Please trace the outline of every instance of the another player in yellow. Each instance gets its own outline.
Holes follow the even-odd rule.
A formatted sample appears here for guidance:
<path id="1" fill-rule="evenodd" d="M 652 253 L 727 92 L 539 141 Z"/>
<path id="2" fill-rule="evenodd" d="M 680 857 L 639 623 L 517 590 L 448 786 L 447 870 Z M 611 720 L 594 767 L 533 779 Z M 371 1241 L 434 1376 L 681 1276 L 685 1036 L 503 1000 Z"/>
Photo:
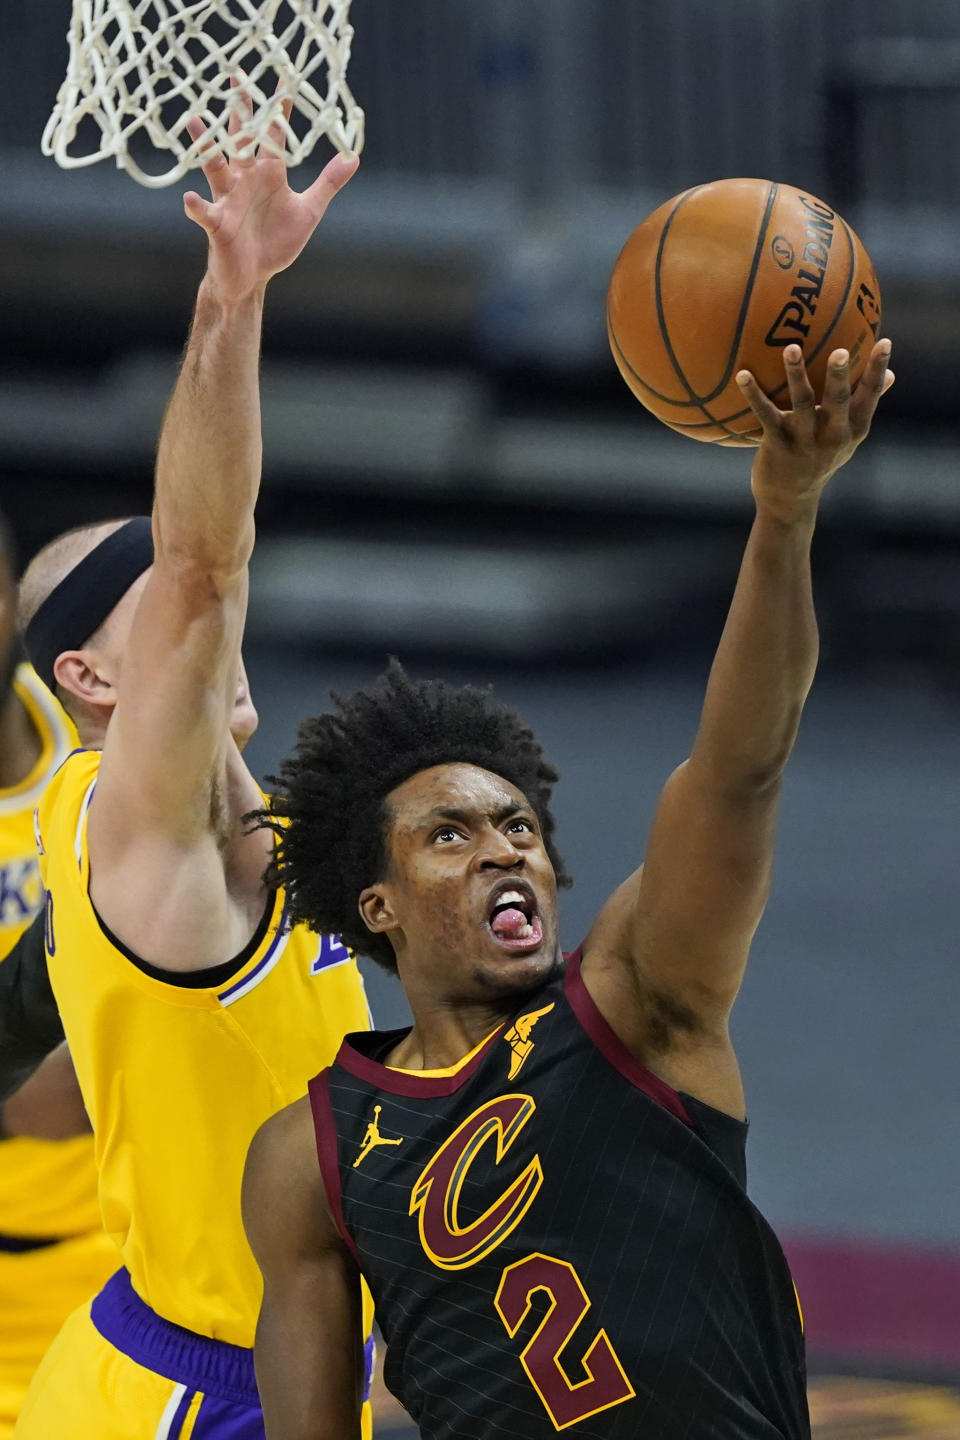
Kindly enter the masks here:
<path id="1" fill-rule="evenodd" d="M 235 162 L 212 156 L 204 169 L 214 200 L 187 193 L 185 210 L 207 233 L 210 247 L 186 353 L 160 435 L 153 517 L 88 527 L 55 540 L 29 566 L 20 589 L 28 652 L 75 718 L 83 748 L 65 761 L 37 812 L 49 972 L 94 1132 L 103 1223 L 121 1251 L 125 1268 L 68 1321 L 34 1379 L 16 1433 L 20 1440 L 254 1440 L 264 1432 L 251 1356 L 262 1285 L 240 1223 L 240 1181 L 248 1143 L 264 1119 L 304 1092 L 309 1075 L 332 1058 L 343 1032 L 368 1024 L 362 985 L 352 957 L 334 940 L 285 925 L 285 896 L 263 885 L 272 845 L 242 820 L 263 798 L 240 753 L 256 722 L 240 654 L 261 462 L 258 365 L 265 283 L 295 259 L 357 161 L 337 155 L 303 195 L 290 190 L 282 160 L 254 153 Z"/>
<path id="2" fill-rule="evenodd" d="M 92 1140 L 68 1056 L 57 1054 L 0 1111 L 0 1440 L 9 1440 L 33 1372 L 66 1316 L 98 1289 L 120 1262 L 116 1249 L 100 1228 Z M 77 743 L 75 730 L 64 711 L 28 665 L 17 663 L 14 622 L 16 591 L 6 527 L 0 519 L 0 963 L 41 907 L 43 894 L 34 841 L 34 809 L 50 777 Z"/>

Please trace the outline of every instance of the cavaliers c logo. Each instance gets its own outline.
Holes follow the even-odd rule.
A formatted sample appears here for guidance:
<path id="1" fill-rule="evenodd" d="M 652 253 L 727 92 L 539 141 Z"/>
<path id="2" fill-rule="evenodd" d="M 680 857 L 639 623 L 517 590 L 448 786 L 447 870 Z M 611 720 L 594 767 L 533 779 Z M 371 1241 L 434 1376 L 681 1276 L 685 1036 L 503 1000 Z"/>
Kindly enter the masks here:
<path id="1" fill-rule="evenodd" d="M 499 1165 L 537 1106 L 530 1095 L 501 1095 L 483 1105 L 463 1122 L 430 1160 L 412 1188 L 409 1215 L 418 1214 L 420 1239 L 426 1255 L 441 1269 L 454 1270 L 473 1266 L 490 1253 L 515 1229 L 531 1205 L 544 1179 L 539 1157 L 535 1155 L 517 1179 L 480 1217 L 464 1227 L 459 1220 L 459 1200 L 470 1167 L 488 1141 L 495 1139 L 494 1167 Z"/>

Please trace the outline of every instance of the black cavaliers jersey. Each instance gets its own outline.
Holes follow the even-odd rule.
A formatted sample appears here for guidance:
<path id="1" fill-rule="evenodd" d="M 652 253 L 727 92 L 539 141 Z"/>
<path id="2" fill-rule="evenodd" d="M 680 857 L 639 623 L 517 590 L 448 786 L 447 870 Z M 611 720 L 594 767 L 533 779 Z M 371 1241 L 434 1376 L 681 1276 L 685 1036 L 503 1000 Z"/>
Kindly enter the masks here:
<path id="1" fill-rule="evenodd" d="M 450 1072 L 388 1070 L 381 1062 L 404 1032 L 349 1035 L 332 1066 L 310 1085 L 322 1173 L 335 1219 L 371 1288 L 387 1348 L 384 1380 L 429 1440 L 540 1440 L 562 1430 L 573 1436 L 641 1440 L 808 1440 L 802 1326 L 791 1276 L 775 1235 L 744 1192 L 745 1125 L 673 1090 L 633 1059 L 597 1011 L 580 976 L 579 952 L 568 960 L 565 974 L 524 1001 L 522 1009 Z"/>

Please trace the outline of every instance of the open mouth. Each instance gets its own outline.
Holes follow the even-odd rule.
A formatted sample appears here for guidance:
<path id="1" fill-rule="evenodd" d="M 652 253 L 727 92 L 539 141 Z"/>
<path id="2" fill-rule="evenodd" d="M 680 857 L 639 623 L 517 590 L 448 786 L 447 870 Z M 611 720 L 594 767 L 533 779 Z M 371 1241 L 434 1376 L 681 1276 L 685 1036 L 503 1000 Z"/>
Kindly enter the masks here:
<path id="1" fill-rule="evenodd" d="M 498 944 L 512 952 L 526 952 L 537 948 L 543 940 L 542 926 L 537 910 L 536 898 L 530 888 L 513 884 L 499 886 L 493 896 L 487 919 L 488 926 Z"/>

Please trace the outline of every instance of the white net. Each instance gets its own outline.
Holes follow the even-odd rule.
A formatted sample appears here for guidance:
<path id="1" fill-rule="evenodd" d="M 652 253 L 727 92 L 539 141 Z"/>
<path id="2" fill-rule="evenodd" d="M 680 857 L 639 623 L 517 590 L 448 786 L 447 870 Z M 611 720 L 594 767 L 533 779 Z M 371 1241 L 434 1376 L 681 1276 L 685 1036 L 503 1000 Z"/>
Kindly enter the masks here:
<path id="1" fill-rule="evenodd" d="M 200 152 L 211 144 L 229 156 L 252 139 L 275 151 L 292 167 L 302 161 L 325 134 L 338 150 L 361 150 L 364 117 L 345 82 L 353 32 L 347 21 L 351 0 L 73 0 L 68 71 L 42 139 L 42 151 L 67 168 L 86 165 L 110 157 L 143 185 L 166 186 L 201 163 Z M 244 89 L 254 102 L 251 116 L 231 92 L 231 76 L 244 72 Z M 191 114 L 201 115 L 209 133 L 202 141 L 192 141 L 185 124 Z M 272 124 L 280 124 L 288 143 L 282 152 L 266 133 Z M 235 109 L 243 121 L 236 135 L 228 134 L 229 117 Z M 294 104 L 290 123 L 284 120 L 281 106 L 286 98 Z"/>

